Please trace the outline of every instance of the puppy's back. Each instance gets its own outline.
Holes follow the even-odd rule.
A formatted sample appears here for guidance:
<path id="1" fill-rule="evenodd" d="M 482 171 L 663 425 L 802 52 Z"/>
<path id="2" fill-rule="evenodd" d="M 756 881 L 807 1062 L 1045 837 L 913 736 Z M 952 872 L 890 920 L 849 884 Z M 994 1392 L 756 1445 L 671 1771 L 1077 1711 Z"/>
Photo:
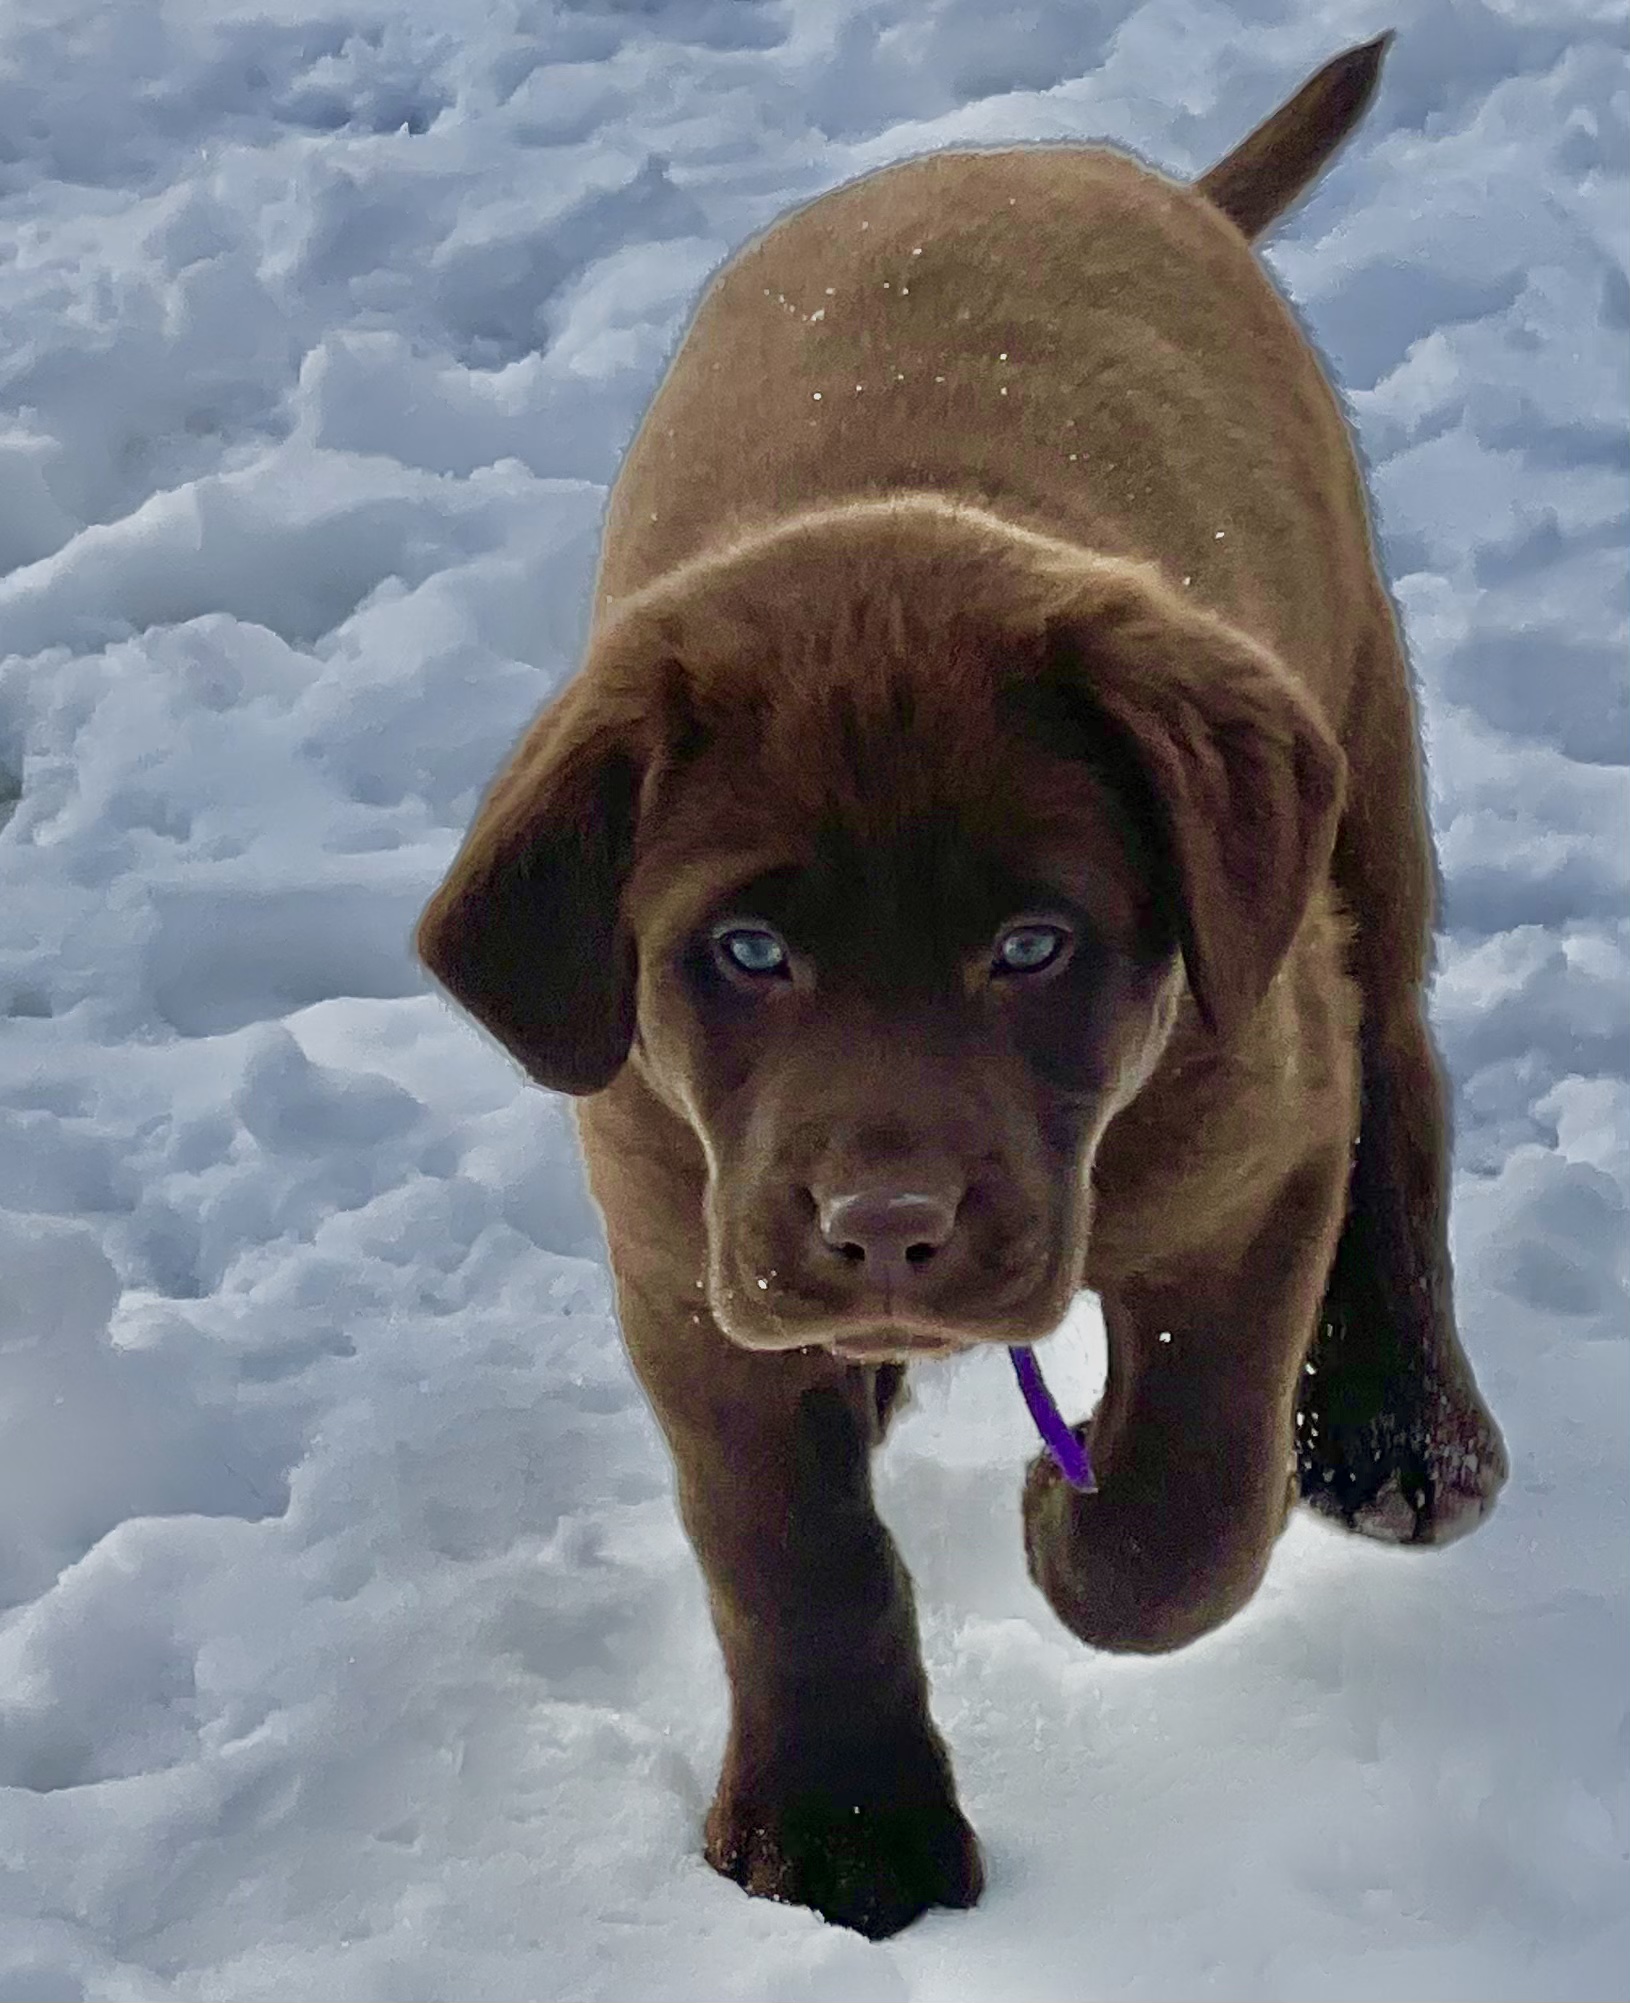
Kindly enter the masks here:
<path id="1" fill-rule="evenodd" d="M 627 458 L 611 503 L 598 609 L 744 527 L 850 497 L 919 489 L 976 500 L 1039 530 L 1158 560 L 1206 601 L 1283 649 L 1324 653 L 1332 635 L 1305 631 L 1310 605 L 1343 616 L 1344 575 L 1367 556 L 1363 504 L 1339 412 L 1306 341 L 1237 229 L 1202 196 L 1105 149 L 1037 148 L 926 156 L 841 188 L 780 222 L 736 257 L 712 285 Z"/>

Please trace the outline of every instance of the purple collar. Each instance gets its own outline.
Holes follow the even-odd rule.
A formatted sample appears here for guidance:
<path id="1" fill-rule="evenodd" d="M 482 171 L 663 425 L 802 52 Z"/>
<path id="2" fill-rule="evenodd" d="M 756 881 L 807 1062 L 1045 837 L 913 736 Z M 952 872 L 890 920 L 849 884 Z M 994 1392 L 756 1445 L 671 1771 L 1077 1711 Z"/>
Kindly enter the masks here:
<path id="1" fill-rule="evenodd" d="M 1072 1487 L 1087 1494 L 1095 1491 L 1097 1486 L 1086 1441 L 1065 1422 L 1044 1381 L 1032 1348 L 1011 1346 L 1008 1350 L 1027 1406 L 1045 1446 L 1065 1480 Z"/>

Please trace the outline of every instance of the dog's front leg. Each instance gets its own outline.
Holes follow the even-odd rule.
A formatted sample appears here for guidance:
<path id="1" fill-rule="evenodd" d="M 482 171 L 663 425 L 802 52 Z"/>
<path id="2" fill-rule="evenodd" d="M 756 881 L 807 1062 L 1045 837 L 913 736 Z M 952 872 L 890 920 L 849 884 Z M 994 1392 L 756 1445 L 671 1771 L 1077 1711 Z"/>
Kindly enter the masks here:
<path id="1" fill-rule="evenodd" d="M 754 1894 L 809 1906 L 874 1938 L 895 1933 L 930 1905 L 967 1906 L 977 1897 L 982 1879 L 976 1842 L 958 1807 L 947 1754 L 931 1722 L 909 1579 L 872 1502 L 868 1463 L 876 1403 L 868 1372 L 852 1368 L 832 1382 L 798 1358 L 733 1354 L 711 1328 L 704 1344 L 690 1327 L 696 1363 L 711 1381 L 701 1397 L 669 1388 L 665 1368 L 643 1371 L 674 1450 L 682 1516 L 705 1573 L 731 1691 L 731 1724 L 720 1783 L 705 1829 L 708 1862 Z M 628 1333 L 638 1361 L 644 1334 L 636 1308 Z"/>
<path id="2" fill-rule="evenodd" d="M 705 1827 L 707 1861 L 755 1895 L 806 1906 L 876 1939 L 897 1932 L 929 1906 L 969 1907 L 980 1894 L 983 1874 L 976 1839 L 958 1807 L 948 1756 L 931 1720 L 909 1577 L 873 1505 L 868 1459 L 884 1415 L 876 1371 L 844 1366 L 822 1352 L 748 1353 L 722 1336 L 694 1283 L 703 1261 L 698 1193 L 683 1194 L 670 1151 L 651 1148 L 652 1108 L 618 1134 L 611 1092 L 584 1110 L 591 1176 L 608 1225 L 623 1330 L 633 1362 L 673 1450 L 682 1518 L 703 1569 L 730 1687 L 731 1723 L 718 1790 Z"/>
<path id="3" fill-rule="evenodd" d="M 1045 1455 L 1032 1464 L 1023 1502 L 1031 1574 L 1061 1620 L 1083 1640 L 1116 1651 L 1159 1652 L 1179 1647 L 1218 1626 L 1246 1603 L 1259 1582 L 1294 1495 L 1296 1395 L 1342 1211 L 1346 1177 L 1346 1149 L 1333 1146 L 1290 1177 L 1247 1248 L 1185 1273 L 1127 1280 L 1103 1291 L 1111 1370 L 1105 1397 L 1089 1431 L 1100 1487 L 1090 1495 L 1071 1490 Z"/>

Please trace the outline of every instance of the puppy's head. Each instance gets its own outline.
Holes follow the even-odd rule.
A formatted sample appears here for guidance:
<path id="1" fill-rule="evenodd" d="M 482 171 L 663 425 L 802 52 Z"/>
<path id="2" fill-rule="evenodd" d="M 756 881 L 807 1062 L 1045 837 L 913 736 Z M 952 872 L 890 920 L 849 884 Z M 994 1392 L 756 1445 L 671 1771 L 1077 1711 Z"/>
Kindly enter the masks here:
<path id="1" fill-rule="evenodd" d="M 1185 990 L 1216 1037 L 1238 1035 L 1272 982 L 1330 854 L 1342 777 L 1341 753 L 1282 667 L 1260 646 L 1174 595 L 1153 571 L 1047 540 L 980 512 L 930 499 L 855 504 L 796 520 L 664 579 L 603 626 L 584 671 L 534 726 L 495 785 L 421 926 L 420 952 L 435 975 L 546 1087 L 599 1091 L 629 1062 L 697 1134 L 706 1162 L 710 1305 L 732 1339 L 760 1349 L 822 1344 L 858 1360 L 1036 1339 L 1055 1326 L 1082 1280 L 1097 1140 L 1157 1064 Z"/>

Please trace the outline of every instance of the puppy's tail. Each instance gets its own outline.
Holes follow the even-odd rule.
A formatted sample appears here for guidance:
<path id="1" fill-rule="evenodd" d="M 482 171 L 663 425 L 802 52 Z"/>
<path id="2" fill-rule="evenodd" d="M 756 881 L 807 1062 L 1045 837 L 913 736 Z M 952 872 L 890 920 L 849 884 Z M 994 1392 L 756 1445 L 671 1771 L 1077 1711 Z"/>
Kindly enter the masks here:
<path id="1" fill-rule="evenodd" d="M 1339 55 L 1310 77 L 1299 90 L 1218 164 L 1198 179 L 1195 186 L 1229 217 L 1249 240 L 1257 237 L 1273 223 L 1316 178 L 1365 112 L 1374 94 L 1393 33 L 1389 32 Z"/>

